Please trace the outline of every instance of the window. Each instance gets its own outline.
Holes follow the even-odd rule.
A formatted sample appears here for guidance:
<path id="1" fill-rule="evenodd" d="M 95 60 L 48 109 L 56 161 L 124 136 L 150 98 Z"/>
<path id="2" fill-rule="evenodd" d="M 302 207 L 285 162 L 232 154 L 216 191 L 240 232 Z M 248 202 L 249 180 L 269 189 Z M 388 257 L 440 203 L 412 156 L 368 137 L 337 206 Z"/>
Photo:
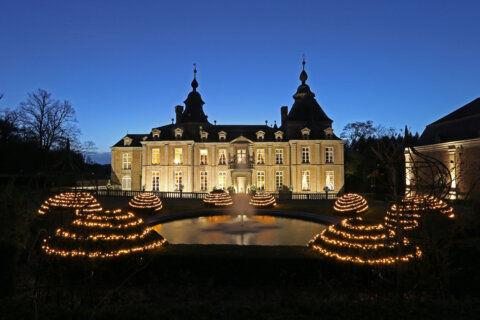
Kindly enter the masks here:
<path id="1" fill-rule="evenodd" d="M 263 171 L 258 171 L 257 174 L 257 189 L 260 190 L 265 190 L 265 172 Z"/>
<path id="2" fill-rule="evenodd" d="M 123 176 L 122 181 L 122 190 L 131 190 L 131 176 L 127 175 L 128 176 Z"/>
<path id="3" fill-rule="evenodd" d="M 333 147 L 326 147 L 325 150 L 325 162 L 328 163 L 333 163 L 334 161 L 334 152 Z"/>
<path id="4" fill-rule="evenodd" d="M 152 150 L 152 164 L 159 164 L 160 162 L 160 149 L 156 148 L 155 148 L 153 149 Z"/>
<path id="5" fill-rule="evenodd" d="M 283 132 L 279 130 L 280 131 L 276 131 L 274 134 L 276 142 L 277 141 L 282 141 L 283 137 Z"/>
<path id="6" fill-rule="evenodd" d="M 310 148 L 308 147 L 302 147 L 302 163 L 310 163 Z"/>
<path id="7" fill-rule="evenodd" d="M 265 150 L 263 149 L 257 149 L 257 164 L 265 164 Z"/>
<path id="8" fill-rule="evenodd" d="M 275 160 L 276 164 L 283 164 L 283 149 L 276 149 L 275 152 Z"/>
<path id="9" fill-rule="evenodd" d="M 122 158 L 122 169 L 127 170 L 131 169 L 132 163 L 132 154 L 130 153 L 123 153 Z"/>
<path id="10" fill-rule="evenodd" d="M 220 189 L 226 189 L 226 172 L 224 171 L 220 171 L 219 174 L 219 179 L 218 184 Z"/>
<path id="11" fill-rule="evenodd" d="M 174 164 L 183 164 L 183 148 L 175 148 Z"/>
<path id="12" fill-rule="evenodd" d="M 208 161 L 208 150 L 204 149 L 201 149 L 200 152 L 200 164 L 203 165 L 207 165 Z"/>
<path id="13" fill-rule="evenodd" d="M 308 140 L 310 135 L 311 130 L 308 128 L 306 127 L 302 129 L 301 132 L 302 136 L 304 140 Z"/>
<path id="14" fill-rule="evenodd" d="M 329 189 L 330 190 L 334 190 L 334 171 L 326 171 L 325 174 L 325 184 Z"/>
<path id="15" fill-rule="evenodd" d="M 152 174 L 152 190 L 155 191 L 159 191 L 160 173 L 159 171 L 153 171 Z"/>
<path id="16" fill-rule="evenodd" d="M 206 191 L 208 188 L 208 175 L 207 171 L 201 171 L 200 174 L 200 188 L 202 191 Z"/>
<path id="17" fill-rule="evenodd" d="M 302 175 L 301 173 L 302 179 L 302 191 L 310 191 L 310 171 L 306 170 L 307 171 L 302 171 Z"/>
<path id="18" fill-rule="evenodd" d="M 226 149 L 220 149 L 219 152 L 219 164 L 221 165 L 225 165 L 226 163 Z"/>
<path id="19" fill-rule="evenodd" d="M 277 190 L 282 188 L 284 184 L 284 178 L 283 171 L 276 171 L 275 174 L 275 182 L 276 188 Z"/>
<path id="20" fill-rule="evenodd" d="M 237 163 L 240 164 L 246 164 L 246 150 L 244 149 L 237 149 Z"/>
<path id="21" fill-rule="evenodd" d="M 182 171 L 175 171 L 175 191 L 179 191 L 183 189 L 183 175 Z"/>
<path id="22" fill-rule="evenodd" d="M 224 140 L 225 142 L 226 137 L 226 133 L 225 131 L 221 131 L 217 134 L 219 135 L 219 140 L 223 142 Z"/>
<path id="23" fill-rule="evenodd" d="M 257 139 L 259 141 L 264 141 L 265 132 L 260 130 L 261 131 L 257 131 L 256 133 Z"/>

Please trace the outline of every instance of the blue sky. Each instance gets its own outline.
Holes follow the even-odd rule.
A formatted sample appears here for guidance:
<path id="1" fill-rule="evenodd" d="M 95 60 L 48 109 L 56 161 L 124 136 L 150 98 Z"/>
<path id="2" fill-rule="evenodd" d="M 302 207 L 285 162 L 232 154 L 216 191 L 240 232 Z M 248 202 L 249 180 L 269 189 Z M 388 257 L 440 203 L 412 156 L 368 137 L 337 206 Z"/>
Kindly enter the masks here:
<path id="1" fill-rule="evenodd" d="M 6 96 L 0 102 L 0 108 L 15 107 L 26 98 L 27 93 L 42 88 L 52 92 L 55 98 L 70 100 L 75 107 L 82 140 L 93 140 L 102 153 L 127 133 L 148 133 L 151 128 L 169 123 L 174 114 L 174 105 L 182 104 L 191 88 L 192 63 L 197 62 L 199 87 L 209 120 L 224 124 L 260 124 L 280 119 L 280 106 L 291 105 L 298 85 L 302 53 L 306 54 L 308 83 L 328 116 L 334 120 L 334 129 L 338 134 L 348 122 L 372 120 L 378 124 L 400 128 L 407 124 L 412 130 L 421 132 L 427 124 L 480 96 L 480 28 L 478 23 L 479 1 L 177 1 L 19 1 L 1 0 L 0 5 L 0 92 Z"/>

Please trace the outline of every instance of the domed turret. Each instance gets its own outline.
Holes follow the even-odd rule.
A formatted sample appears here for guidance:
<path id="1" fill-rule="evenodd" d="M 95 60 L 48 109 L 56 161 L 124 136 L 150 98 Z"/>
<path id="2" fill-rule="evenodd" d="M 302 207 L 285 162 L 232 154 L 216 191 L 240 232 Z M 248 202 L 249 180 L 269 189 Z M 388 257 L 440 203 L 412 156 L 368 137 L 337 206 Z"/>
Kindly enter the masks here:
<path id="1" fill-rule="evenodd" d="M 323 127 L 331 127 L 332 121 L 324 112 L 316 100 L 314 94 L 306 83 L 308 76 L 305 70 L 305 59 L 302 61 L 303 68 L 299 78 L 302 82 L 293 96 L 295 101 L 288 115 L 286 121 L 292 123 L 296 122 L 309 123 L 314 123 L 319 124 Z"/>
<path id="2" fill-rule="evenodd" d="M 185 109 L 180 118 L 177 122 L 184 123 L 192 122 L 199 123 L 208 123 L 208 118 L 205 114 L 203 110 L 203 106 L 205 103 L 202 99 L 200 94 L 197 92 L 198 84 L 196 77 L 197 69 L 195 64 L 194 73 L 194 78 L 191 83 L 193 89 L 188 95 L 187 99 L 184 101 L 185 105 Z"/>

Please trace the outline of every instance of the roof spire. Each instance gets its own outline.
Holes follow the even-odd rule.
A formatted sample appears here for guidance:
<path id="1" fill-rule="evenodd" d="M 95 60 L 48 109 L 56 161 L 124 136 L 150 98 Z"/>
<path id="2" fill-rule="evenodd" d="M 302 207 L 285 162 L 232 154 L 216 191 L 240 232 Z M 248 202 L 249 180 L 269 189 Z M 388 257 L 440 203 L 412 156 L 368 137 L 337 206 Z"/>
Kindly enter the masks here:
<path id="1" fill-rule="evenodd" d="M 305 83 L 308 78 L 308 76 L 305 70 L 305 54 L 303 54 L 302 69 L 302 73 L 301 71 L 300 77 L 299 77 L 302 82 L 302 84 L 306 84 Z"/>
<path id="2" fill-rule="evenodd" d="M 198 88 L 198 83 L 196 79 L 196 75 L 197 71 L 196 67 L 196 63 L 193 64 L 194 68 L 194 78 L 191 84 L 191 85 L 193 89 L 193 91 L 196 91 L 197 86 Z"/>

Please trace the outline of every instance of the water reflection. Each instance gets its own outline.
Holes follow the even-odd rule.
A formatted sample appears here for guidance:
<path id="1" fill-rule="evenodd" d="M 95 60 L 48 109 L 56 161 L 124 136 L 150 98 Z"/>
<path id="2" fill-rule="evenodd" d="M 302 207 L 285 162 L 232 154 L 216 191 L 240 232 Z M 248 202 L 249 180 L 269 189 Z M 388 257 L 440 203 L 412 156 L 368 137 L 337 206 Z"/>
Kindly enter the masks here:
<path id="1" fill-rule="evenodd" d="M 222 216 L 202 217 L 173 221 L 155 226 L 154 229 L 167 239 L 169 243 L 176 244 L 224 244 L 247 245 L 305 245 L 316 234 L 323 230 L 325 226 L 317 223 L 300 220 L 267 216 L 227 215 Z"/>

